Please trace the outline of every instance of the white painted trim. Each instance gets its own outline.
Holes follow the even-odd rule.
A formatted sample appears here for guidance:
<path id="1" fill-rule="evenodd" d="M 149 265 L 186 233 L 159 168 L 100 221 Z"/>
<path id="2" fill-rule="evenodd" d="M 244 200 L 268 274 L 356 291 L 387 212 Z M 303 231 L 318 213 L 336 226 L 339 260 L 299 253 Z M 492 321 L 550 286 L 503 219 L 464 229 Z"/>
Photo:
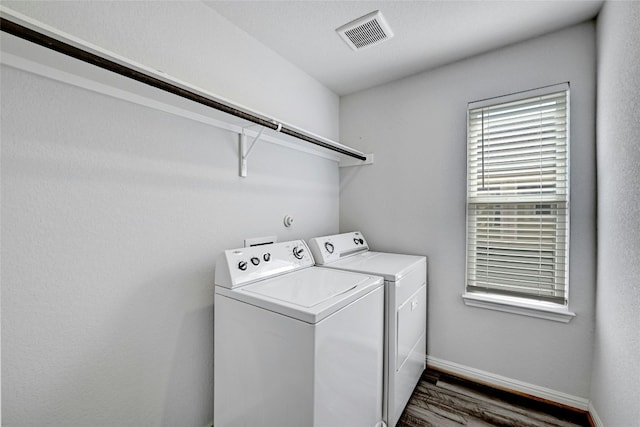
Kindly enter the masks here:
<path id="1" fill-rule="evenodd" d="M 604 424 L 597 413 L 595 408 L 593 404 L 594 403 L 590 401 L 588 407 L 588 411 L 590 416 L 596 427 L 604 427 Z"/>
<path id="2" fill-rule="evenodd" d="M 570 311 L 565 307 L 550 303 L 531 301 L 521 298 L 497 295 L 488 295 L 473 293 L 466 293 L 462 295 L 465 305 L 474 307 L 483 308 L 549 320 L 568 323 L 576 314 Z"/>
<path id="3" fill-rule="evenodd" d="M 474 381 L 488 385 L 519 392 L 578 409 L 586 411 L 589 407 L 589 403 L 588 399 L 580 397 L 532 384 L 473 368 L 427 355 L 427 364 L 431 367 L 455 374 Z"/>
<path id="4" fill-rule="evenodd" d="M 496 96 L 491 98 L 475 101 L 468 103 L 468 109 L 474 109 L 492 105 L 498 103 L 505 103 L 531 97 L 542 96 L 560 92 L 565 92 L 570 90 L 570 85 L 568 81 L 563 83 L 555 84 L 534 89 L 521 91 L 505 95 Z"/>

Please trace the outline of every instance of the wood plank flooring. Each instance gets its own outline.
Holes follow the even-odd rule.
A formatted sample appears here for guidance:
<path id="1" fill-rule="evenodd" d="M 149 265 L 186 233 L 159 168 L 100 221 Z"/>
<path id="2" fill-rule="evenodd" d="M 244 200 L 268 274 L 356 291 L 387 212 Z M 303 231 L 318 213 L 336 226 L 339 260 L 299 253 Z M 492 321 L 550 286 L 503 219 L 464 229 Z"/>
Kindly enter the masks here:
<path id="1" fill-rule="evenodd" d="M 438 371 L 426 369 L 396 427 L 457 427 L 461 426 L 476 427 L 497 426 L 508 427 L 591 427 L 586 413 L 579 411 L 481 385 Z"/>

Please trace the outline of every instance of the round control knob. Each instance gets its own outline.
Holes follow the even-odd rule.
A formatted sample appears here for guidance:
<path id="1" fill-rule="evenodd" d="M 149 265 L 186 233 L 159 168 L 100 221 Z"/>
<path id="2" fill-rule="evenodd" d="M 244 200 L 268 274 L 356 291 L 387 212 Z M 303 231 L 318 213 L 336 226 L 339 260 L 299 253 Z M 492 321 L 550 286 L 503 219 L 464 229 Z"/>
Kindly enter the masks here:
<path id="1" fill-rule="evenodd" d="M 260 261 L 260 259 L 256 257 L 252 257 L 251 259 L 251 263 L 255 266 L 259 265 Z"/>
<path id="2" fill-rule="evenodd" d="M 331 254 L 334 252 L 334 246 L 333 244 L 329 242 L 325 242 L 324 246 L 328 253 Z"/>
<path id="3" fill-rule="evenodd" d="M 364 244 L 364 240 L 361 238 L 358 239 L 360 244 Z"/>
<path id="4" fill-rule="evenodd" d="M 298 259 L 302 259 L 304 254 L 304 248 L 298 247 L 297 246 L 293 248 L 293 255 Z"/>
<path id="5" fill-rule="evenodd" d="M 356 245 L 360 244 L 360 242 L 358 238 L 354 238 L 353 240 Z"/>
<path id="6" fill-rule="evenodd" d="M 263 258 L 265 262 L 269 262 L 271 258 L 271 254 L 269 253 L 265 253 L 263 256 Z"/>
<path id="7" fill-rule="evenodd" d="M 248 265 L 246 261 L 243 260 L 238 263 L 238 268 L 243 271 L 245 271 L 246 270 Z"/>

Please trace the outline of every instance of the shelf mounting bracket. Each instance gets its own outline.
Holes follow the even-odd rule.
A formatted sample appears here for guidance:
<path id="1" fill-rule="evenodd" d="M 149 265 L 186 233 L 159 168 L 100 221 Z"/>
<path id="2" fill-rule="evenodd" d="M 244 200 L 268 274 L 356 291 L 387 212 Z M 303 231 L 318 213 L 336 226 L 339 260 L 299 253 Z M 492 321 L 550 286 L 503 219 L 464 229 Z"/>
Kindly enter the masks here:
<path id="1" fill-rule="evenodd" d="M 239 157 L 240 161 L 239 174 L 242 177 L 247 177 L 247 160 L 253 149 L 254 149 L 256 144 L 260 139 L 266 127 L 262 126 L 259 131 L 250 143 L 247 142 L 247 135 L 245 130 L 256 125 L 251 125 L 243 128 L 240 134 L 239 151 Z M 282 127 L 282 123 L 277 123 L 277 128 L 275 129 L 278 133 Z"/>
<path id="2" fill-rule="evenodd" d="M 240 169 L 239 173 L 241 177 L 247 177 L 247 160 L 253 149 L 263 133 L 265 128 L 261 127 L 260 131 L 258 133 L 254 138 L 250 144 L 247 143 L 247 136 L 245 132 L 245 127 L 240 134 L 239 154 L 240 160 Z"/>

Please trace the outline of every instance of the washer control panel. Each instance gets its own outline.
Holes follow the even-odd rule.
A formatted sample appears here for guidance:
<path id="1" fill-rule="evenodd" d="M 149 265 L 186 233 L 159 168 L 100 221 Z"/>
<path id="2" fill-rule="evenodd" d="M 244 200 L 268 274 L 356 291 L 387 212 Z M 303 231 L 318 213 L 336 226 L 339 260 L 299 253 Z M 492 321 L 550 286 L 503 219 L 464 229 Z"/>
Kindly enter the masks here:
<path id="1" fill-rule="evenodd" d="M 355 232 L 345 233 L 334 235 L 313 238 L 309 240 L 309 247 L 312 252 L 314 258 L 317 265 L 323 265 L 354 254 L 364 252 L 369 250 L 368 244 L 361 233 L 357 231 Z"/>
<path id="2" fill-rule="evenodd" d="M 215 275 L 215 285 L 233 288 L 260 280 L 314 265 L 314 260 L 308 247 L 303 240 L 294 240 L 296 241 L 283 242 L 257 246 L 226 250 L 217 260 Z"/>

